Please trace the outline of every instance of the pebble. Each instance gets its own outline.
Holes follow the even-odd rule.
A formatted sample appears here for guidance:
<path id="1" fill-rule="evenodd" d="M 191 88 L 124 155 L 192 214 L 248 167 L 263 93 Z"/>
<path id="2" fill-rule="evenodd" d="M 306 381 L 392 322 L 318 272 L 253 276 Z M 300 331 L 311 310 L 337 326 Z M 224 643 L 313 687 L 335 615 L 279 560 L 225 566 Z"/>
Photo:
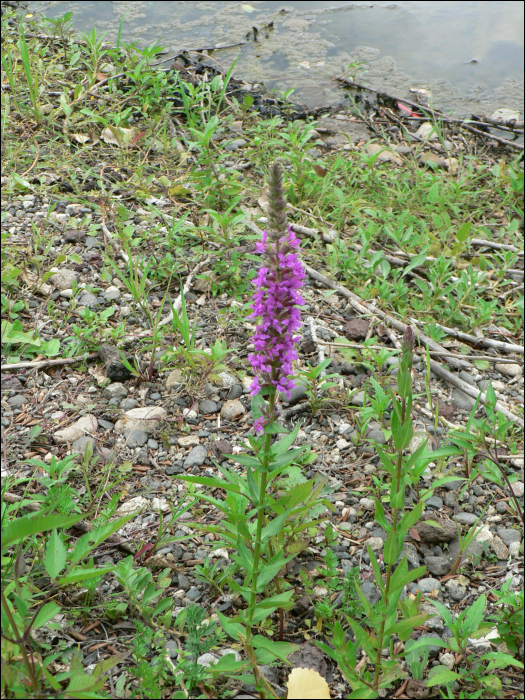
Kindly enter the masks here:
<path id="1" fill-rule="evenodd" d="M 229 421 L 233 420 L 234 417 L 240 414 L 245 414 L 246 410 L 243 405 L 237 398 L 233 400 L 229 400 L 224 403 L 221 409 L 220 414 L 223 419 Z"/>
<path id="2" fill-rule="evenodd" d="M 185 469 L 189 469 L 196 466 L 198 467 L 203 465 L 207 457 L 207 451 L 206 447 L 202 445 L 198 445 L 192 449 L 186 457 L 184 461 L 184 465 Z"/>
<path id="3" fill-rule="evenodd" d="M 93 437 L 84 435 L 73 442 L 71 447 L 72 451 L 80 453 L 81 457 L 83 457 L 85 453 L 86 447 L 89 443 L 93 449 L 95 445 L 95 441 Z"/>
<path id="4" fill-rule="evenodd" d="M 511 542 L 508 548 L 509 552 L 509 556 L 514 557 L 512 558 L 519 556 L 520 552 L 521 543 L 520 542 L 514 541 L 515 542 Z"/>
<path id="5" fill-rule="evenodd" d="M 405 543 L 401 552 L 398 558 L 398 563 L 405 556 L 407 561 L 409 571 L 412 571 L 420 566 L 420 558 L 417 549 L 414 544 L 410 543 Z"/>
<path id="6" fill-rule="evenodd" d="M 111 301 L 115 300 L 115 301 L 119 299 L 121 295 L 120 289 L 118 287 L 114 286 L 109 286 L 105 291 L 102 296 L 107 300 Z"/>
<path id="7" fill-rule="evenodd" d="M 121 383 L 117 382 L 113 382 L 106 387 L 103 391 L 102 394 L 104 398 L 111 399 L 116 398 L 120 399 L 124 398 L 128 395 L 128 391 L 126 387 Z"/>
<path id="8" fill-rule="evenodd" d="M 80 297 L 78 301 L 79 306 L 96 307 L 99 302 L 96 296 L 88 292 L 84 292 Z"/>
<path id="9" fill-rule="evenodd" d="M 367 599 L 373 608 L 381 599 L 381 593 L 377 587 L 370 581 L 363 581 L 360 585 L 362 591 L 364 595 Z"/>
<path id="10" fill-rule="evenodd" d="M 440 497 L 434 496 L 431 497 L 425 501 L 425 506 L 426 506 L 434 510 L 441 510 L 443 506 L 443 501 Z"/>
<path id="11" fill-rule="evenodd" d="M 184 447 L 196 446 L 200 445 L 200 441 L 197 435 L 188 435 L 178 438 L 177 441 L 178 445 Z"/>
<path id="12" fill-rule="evenodd" d="M 243 395 L 244 391 L 243 386 L 239 384 L 234 384 L 230 389 L 229 393 L 227 398 L 230 400 L 238 399 L 239 398 Z"/>
<path id="13" fill-rule="evenodd" d="M 512 363 L 495 363 L 495 369 L 501 373 L 510 376 L 514 377 L 522 375 L 522 369 L 521 365 Z"/>
<path id="14" fill-rule="evenodd" d="M 96 417 L 91 414 L 87 414 L 79 419 L 71 425 L 54 433 L 54 438 L 57 444 L 61 444 L 72 443 L 87 433 L 92 434 L 96 433 L 98 423 Z"/>
<path id="15" fill-rule="evenodd" d="M 205 399 L 199 403 L 199 410 L 200 414 L 212 414 L 217 413 L 218 407 L 216 402 L 208 399 Z"/>
<path id="16" fill-rule="evenodd" d="M 236 139 L 232 141 L 231 141 L 224 146 L 225 150 L 228 152 L 234 152 L 243 147 L 247 144 L 246 140 L 242 139 Z"/>
<path id="17" fill-rule="evenodd" d="M 445 575 L 449 572 L 451 567 L 448 558 L 443 556 L 431 556 L 425 558 L 425 563 L 429 572 L 435 576 L 441 576 Z"/>
<path id="18" fill-rule="evenodd" d="M 366 436 L 368 440 L 372 440 L 376 442 L 381 445 L 386 443 L 386 439 L 382 430 L 371 430 Z"/>
<path id="19" fill-rule="evenodd" d="M 225 371 L 220 371 L 218 375 L 221 381 L 222 388 L 231 388 L 234 384 L 239 383 L 235 376 L 230 373 Z M 251 377 L 250 380 L 253 381 L 253 377 Z M 244 379 L 243 382 L 244 385 Z"/>
<path id="20" fill-rule="evenodd" d="M 460 576 L 457 578 L 451 579 L 445 583 L 445 587 L 450 597 L 454 600 L 462 600 L 466 594 L 467 590 L 468 580 L 465 576 Z"/>
<path id="21" fill-rule="evenodd" d="M 147 505 L 148 502 L 147 499 L 142 496 L 137 496 L 122 504 L 116 511 L 115 515 L 120 516 L 124 516 L 139 510 Z"/>
<path id="22" fill-rule="evenodd" d="M 374 499 L 364 497 L 359 500 L 360 506 L 366 510 L 374 510 L 375 508 L 375 503 Z"/>
<path id="23" fill-rule="evenodd" d="M 154 392 L 149 395 L 149 399 L 152 401 L 158 401 L 162 398 L 161 394 L 157 392 Z"/>
<path id="24" fill-rule="evenodd" d="M 172 659 L 177 657 L 179 652 L 178 646 L 177 645 L 175 641 L 171 640 L 170 640 L 165 644 L 165 648 L 169 655 Z"/>
<path id="25" fill-rule="evenodd" d="M 298 384 L 292 389 L 291 389 L 289 398 L 284 392 L 279 392 L 279 396 L 280 400 L 287 403 L 291 406 L 295 405 L 301 400 L 307 398 L 307 393 L 306 388 L 303 384 Z"/>
<path id="26" fill-rule="evenodd" d="M 436 658 L 443 648 L 443 645 L 430 644 L 424 648 L 428 649 L 429 658 Z M 426 639 L 434 639 L 438 640 L 443 641 L 440 635 L 436 632 L 430 632 L 422 634 L 418 637 L 419 640 Z"/>
<path id="27" fill-rule="evenodd" d="M 156 450 L 159 448 L 159 444 L 156 440 L 152 439 L 149 439 L 147 443 L 147 446 L 151 449 Z"/>
<path id="28" fill-rule="evenodd" d="M 23 395 L 15 395 L 8 399 L 7 402 L 11 408 L 21 408 L 23 405 L 28 403 L 28 399 Z"/>
<path id="29" fill-rule="evenodd" d="M 517 498 L 521 498 L 524 494 L 524 483 L 521 481 L 517 481 L 511 484 L 511 489 L 513 493 Z"/>
<path id="30" fill-rule="evenodd" d="M 371 548 L 374 552 L 380 551 L 383 549 L 384 543 L 382 538 L 380 537 L 370 537 L 367 541 L 367 543 Z"/>
<path id="31" fill-rule="evenodd" d="M 71 289 L 74 283 L 77 284 L 77 275 L 74 271 L 64 268 L 53 275 L 49 278 L 49 282 L 55 285 L 58 290 L 62 290 Z"/>
<path id="32" fill-rule="evenodd" d="M 377 154 L 376 159 L 377 162 L 391 162 L 396 165 L 401 166 L 403 162 L 401 158 L 397 154 L 390 150 L 386 149 L 381 144 L 371 143 L 366 146 L 365 151 L 368 155 L 373 155 Z"/>
<path id="33" fill-rule="evenodd" d="M 121 401 L 119 405 L 122 410 L 127 411 L 131 410 L 137 406 L 137 401 L 134 399 L 126 398 Z"/>
<path id="34" fill-rule="evenodd" d="M 474 538 L 476 542 L 488 542 L 489 544 L 494 540 L 494 536 L 490 529 L 488 525 L 484 525 L 476 534 Z"/>
<path id="35" fill-rule="evenodd" d="M 182 370 L 176 369 L 171 372 L 166 380 L 166 389 L 169 391 L 179 386 L 182 382 Z"/>
<path id="36" fill-rule="evenodd" d="M 428 577 L 421 580 L 412 586 L 412 592 L 416 593 L 420 591 L 424 594 L 440 593 L 441 589 L 441 584 L 438 580 L 433 578 Z"/>
<path id="37" fill-rule="evenodd" d="M 427 618 L 423 624 L 433 631 L 439 634 L 443 631 L 444 627 L 444 623 L 443 619 L 435 607 L 431 604 L 427 602 L 421 603 L 421 612 L 425 612 L 430 613 L 431 617 Z"/>
<path id="38" fill-rule="evenodd" d="M 139 428 L 133 428 L 135 429 L 125 430 L 124 432 L 124 436 L 126 440 L 126 445 L 129 447 L 139 447 L 147 443 L 148 437 L 147 433 L 143 430 Z"/>
<path id="39" fill-rule="evenodd" d="M 472 525 L 478 520 L 478 516 L 472 513 L 464 512 L 460 512 L 454 516 L 457 522 L 463 523 L 468 525 Z"/>
<path id="40" fill-rule="evenodd" d="M 499 560 L 506 560 L 509 555 L 509 550 L 506 544 L 502 540 L 499 536 L 494 536 L 491 545 L 492 550 Z"/>
<path id="41" fill-rule="evenodd" d="M 118 433 L 128 429 L 130 431 L 136 428 L 146 432 L 152 432 L 156 427 L 157 421 L 167 419 L 167 414 L 164 408 L 157 406 L 148 406 L 144 407 L 134 408 L 126 412 L 117 422 L 114 429 Z"/>

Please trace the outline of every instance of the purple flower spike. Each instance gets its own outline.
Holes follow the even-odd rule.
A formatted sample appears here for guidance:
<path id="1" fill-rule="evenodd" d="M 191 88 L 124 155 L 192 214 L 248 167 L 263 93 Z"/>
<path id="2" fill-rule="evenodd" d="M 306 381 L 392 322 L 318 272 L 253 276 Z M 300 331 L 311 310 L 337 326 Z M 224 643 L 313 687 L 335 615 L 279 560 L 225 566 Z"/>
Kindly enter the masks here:
<path id="1" fill-rule="evenodd" d="M 248 356 L 256 376 L 251 386 L 251 394 L 255 395 L 262 387 L 272 385 L 289 396 L 295 385 L 291 378 L 293 371 L 292 363 L 298 357 L 294 346 L 300 338 L 295 333 L 301 326 L 301 316 L 298 307 L 304 303 L 299 290 L 303 283 L 305 272 L 297 254 L 300 246 L 299 241 L 292 230 L 288 227 L 288 232 L 280 237 L 269 237 L 265 230 L 256 250 L 266 256 L 267 265 L 260 268 L 259 273 L 254 282 L 256 289 L 253 298 L 251 319 L 259 316 L 260 320 L 252 339 L 256 351 Z M 256 430 L 262 430 L 263 421 L 259 419 L 254 426 Z"/>

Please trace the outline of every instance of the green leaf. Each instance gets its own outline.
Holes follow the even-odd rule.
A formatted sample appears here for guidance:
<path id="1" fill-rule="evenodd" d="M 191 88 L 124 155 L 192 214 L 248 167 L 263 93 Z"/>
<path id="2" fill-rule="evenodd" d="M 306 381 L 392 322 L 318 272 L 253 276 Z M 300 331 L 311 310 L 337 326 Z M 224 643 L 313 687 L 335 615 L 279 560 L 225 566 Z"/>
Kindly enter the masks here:
<path id="1" fill-rule="evenodd" d="M 398 554 L 398 550 L 397 539 L 394 531 L 391 531 L 388 536 L 384 544 L 384 560 L 386 564 L 394 564 L 397 560 Z"/>
<path id="2" fill-rule="evenodd" d="M 57 528 L 67 528 L 84 518 L 84 514 L 78 515 L 66 516 L 57 514 L 51 515 L 38 515 L 26 515 L 16 519 L 5 526 L 2 530 L 1 536 L 3 549 L 20 540 L 34 534 L 41 533 Z"/>
<path id="3" fill-rule="evenodd" d="M 427 683 L 426 682 L 427 687 L 432 687 L 436 685 L 442 685 L 451 684 L 461 678 L 461 675 L 452 671 L 444 666 L 439 666 L 431 669 Z M 432 671 L 436 671 L 433 674 Z"/>
<path id="4" fill-rule="evenodd" d="M 438 184 L 436 181 L 430 188 L 427 197 L 427 201 L 432 205 L 436 203 L 438 199 L 439 195 Z"/>
<path id="5" fill-rule="evenodd" d="M 279 441 L 275 442 L 271 449 L 271 454 L 275 455 L 279 455 L 285 453 L 292 445 L 296 438 L 299 428 L 299 423 L 297 423 L 293 431 L 289 433 Z"/>
<path id="6" fill-rule="evenodd" d="M 387 636 L 397 634 L 401 641 L 407 641 L 415 627 L 423 624 L 428 617 L 428 613 L 421 613 L 401 620 L 385 630 L 384 634 Z"/>
<path id="7" fill-rule="evenodd" d="M 108 658 L 98 663 L 93 670 L 92 674 L 95 678 L 99 678 L 105 673 L 116 665 L 124 661 L 131 653 L 131 651 L 127 651 L 111 655 L 109 658 Z"/>
<path id="8" fill-rule="evenodd" d="M 375 513 L 375 519 L 378 523 L 384 530 L 388 534 L 390 531 L 392 526 L 390 524 L 386 519 L 383 507 L 380 501 L 375 496 L 375 502 L 376 506 Z"/>
<path id="9" fill-rule="evenodd" d="M 192 476 L 188 475 L 176 476 L 180 479 L 192 483 L 196 483 L 217 488 L 236 493 L 240 493 L 241 491 L 240 487 L 229 483 L 225 481 L 210 477 Z"/>
<path id="10" fill-rule="evenodd" d="M 396 450 L 401 450 L 406 448 L 409 444 L 413 436 L 413 424 L 411 419 L 408 419 L 393 435 L 394 441 L 394 445 Z"/>
<path id="11" fill-rule="evenodd" d="M 61 611 L 61 607 L 52 601 L 43 606 L 37 615 L 34 623 L 32 628 L 35 630 L 43 626 L 48 623 L 51 619 Z"/>
<path id="12" fill-rule="evenodd" d="M 77 567 L 72 571 L 58 580 L 57 585 L 63 586 L 88 580 L 102 576 L 114 570 L 114 565 L 109 565 L 105 567 L 95 568 L 85 568 Z"/>
<path id="13" fill-rule="evenodd" d="M 523 663 L 510 655 L 502 652 L 491 652 L 480 657 L 478 661 L 488 660 L 489 662 L 487 668 L 487 672 L 496 668 L 504 668 L 509 665 L 512 665 L 520 668 L 524 668 Z"/>
<path id="14" fill-rule="evenodd" d="M 416 255 L 416 256 L 412 258 L 409 264 L 403 271 L 403 276 L 409 273 L 413 269 L 421 265 L 425 262 L 426 258 L 425 254 Z"/>
<path id="15" fill-rule="evenodd" d="M 287 663 L 287 657 L 299 649 L 299 645 L 287 642 L 279 642 L 271 640 L 261 635 L 255 635 L 251 640 L 255 649 L 262 649 L 268 652 L 275 658 Z"/>
<path id="16" fill-rule="evenodd" d="M 469 238 L 471 232 L 472 226 L 471 222 L 464 222 L 459 228 L 456 234 L 457 241 L 463 242 Z"/>
<path id="17" fill-rule="evenodd" d="M 233 639 L 237 642 L 239 641 L 239 635 L 244 639 L 246 635 L 246 629 L 242 624 L 232 621 L 227 617 L 221 613 L 217 612 L 221 625 L 226 633 Z"/>
<path id="18" fill-rule="evenodd" d="M 57 530 L 54 529 L 49 538 L 44 560 L 44 566 L 47 572 L 52 579 L 55 579 L 65 566 L 67 557 L 67 552 L 66 548 L 58 534 Z"/>
<path id="19" fill-rule="evenodd" d="M 265 543 L 272 537 L 278 534 L 282 529 L 287 518 L 289 514 L 286 510 L 285 512 L 278 516 L 273 520 L 269 524 L 263 528 L 261 535 L 261 542 Z"/>

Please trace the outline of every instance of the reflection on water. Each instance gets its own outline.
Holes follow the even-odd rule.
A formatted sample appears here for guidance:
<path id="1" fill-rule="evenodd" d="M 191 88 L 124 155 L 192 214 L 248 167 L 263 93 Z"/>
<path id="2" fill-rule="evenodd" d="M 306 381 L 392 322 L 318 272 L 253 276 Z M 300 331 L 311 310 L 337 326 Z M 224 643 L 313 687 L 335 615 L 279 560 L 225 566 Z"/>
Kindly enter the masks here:
<path id="1" fill-rule="evenodd" d="M 107 32 L 106 40 L 115 40 L 122 19 L 122 40 L 147 45 L 157 40 L 171 50 L 218 48 L 210 54 L 226 69 L 237 56 L 236 76 L 282 91 L 294 86 L 296 97 L 309 105 L 336 104 L 343 99 L 333 80 L 353 62 L 363 62 L 358 75 L 358 81 L 400 96 L 410 96 L 410 88 L 430 88 L 435 105 L 462 114 L 489 112 L 502 107 L 522 110 L 523 92 L 523 2 L 511 0 L 485 1 L 415 1 L 359 3 L 300 0 L 293 2 L 259 1 L 243 2 L 135 1 L 67 2 L 41 0 L 29 3 L 29 8 L 52 18 L 73 10 L 75 26 L 81 31 L 98 30 Z"/>

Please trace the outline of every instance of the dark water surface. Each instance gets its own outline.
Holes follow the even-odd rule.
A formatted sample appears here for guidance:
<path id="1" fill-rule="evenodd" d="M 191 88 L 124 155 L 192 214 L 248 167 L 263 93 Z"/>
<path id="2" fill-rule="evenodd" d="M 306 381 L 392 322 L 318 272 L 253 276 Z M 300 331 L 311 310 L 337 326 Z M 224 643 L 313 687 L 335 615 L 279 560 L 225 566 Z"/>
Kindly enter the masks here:
<path id="1" fill-rule="evenodd" d="M 354 73 L 349 64 L 360 63 L 357 81 L 399 96 L 410 97 L 412 88 L 430 90 L 434 106 L 462 115 L 473 112 L 489 114 L 500 108 L 523 110 L 524 38 L 524 2 L 515 0 L 481 1 L 417 1 L 354 3 L 339 1 L 318 2 L 306 0 L 285 3 L 273 1 L 232 2 L 228 1 L 93 1 L 70 2 L 39 0 L 29 3 L 29 9 L 53 18 L 72 10 L 75 27 L 81 31 L 90 31 L 93 27 L 106 32 L 106 40 L 114 42 L 122 18 L 122 40 L 147 45 L 156 41 L 175 53 L 179 49 L 216 49 L 209 54 L 227 69 L 238 56 L 235 75 L 253 83 L 263 83 L 268 88 L 282 91 L 295 87 L 294 98 L 312 106 L 340 103 L 345 97 L 333 81 L 336 76 Z"/>

